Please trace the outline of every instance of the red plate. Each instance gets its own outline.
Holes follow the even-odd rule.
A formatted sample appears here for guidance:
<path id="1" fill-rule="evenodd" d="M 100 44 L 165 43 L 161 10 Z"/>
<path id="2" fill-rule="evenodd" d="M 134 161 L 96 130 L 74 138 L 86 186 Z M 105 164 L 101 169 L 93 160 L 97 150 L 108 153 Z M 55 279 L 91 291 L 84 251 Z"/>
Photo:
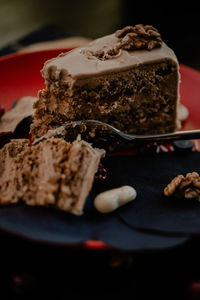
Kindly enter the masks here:
<path id="1" fill-rule="evenodd" d="M 72 49 L 59 49 L 55 50 L 47 50 L 22 54 L 18 54 L 10 55 L 0 58 L 0 104 L 3 104 L 6 110 L 10 108 L 14 100 L 24 96 L 37 96 L 37 91 L 44 87 L 44 80 L 41 75 L 40 71 L 43 67 L 45 61 L 54 57 L 63 52 L 68 51 Z"/>
<path id="2" fill-rule="evenodd" d="M 7 111 L 10 108 L 13 102 L 17 99 L 24 96 L 37 96 L 37 91 L 44 87 L 44 80 L 41 75 L 40 71 L 42 68 L 45 61 L 58 55 L 59 53 L 68 51 L 72 49 L 58 49 L 56 50 L 49 50 L 27 53 L 10 55 L 0 58 L 0 104 L 4 104 L 3 105 Z M 189 110 L 189 118 L 183 125 L 183 129 L 189 129 L 200 128 L 200 121 L 199 117 L 200 113 L 200 73 L 186 66 L 182 65 L 180 66 L 181 78 L 181 101 Z M 100 241 L 85 241 L 85 246 L 93 248 L 100 248 L 104 247 L 104 243 Z"/>

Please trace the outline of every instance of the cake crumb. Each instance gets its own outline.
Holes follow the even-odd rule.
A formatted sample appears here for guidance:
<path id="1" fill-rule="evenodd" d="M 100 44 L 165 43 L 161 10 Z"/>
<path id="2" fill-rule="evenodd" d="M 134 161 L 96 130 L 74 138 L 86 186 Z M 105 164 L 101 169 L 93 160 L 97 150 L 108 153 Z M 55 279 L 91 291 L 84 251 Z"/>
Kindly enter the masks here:
<path id="1" fill-rule="evenodd" d="M 0 133 L 10 133 L 14 132 L 20 122 L 29 117 L 33 116 L 34 112 L 33 105 L 36 102 L 37 98 L 35 97 L 29 96 L 25 96 L 27 97 L 23 97 L 18 100 L 17 100 L 16 104 L 12 109 L 8 111 L 1 117 L 0 122 Z"/>

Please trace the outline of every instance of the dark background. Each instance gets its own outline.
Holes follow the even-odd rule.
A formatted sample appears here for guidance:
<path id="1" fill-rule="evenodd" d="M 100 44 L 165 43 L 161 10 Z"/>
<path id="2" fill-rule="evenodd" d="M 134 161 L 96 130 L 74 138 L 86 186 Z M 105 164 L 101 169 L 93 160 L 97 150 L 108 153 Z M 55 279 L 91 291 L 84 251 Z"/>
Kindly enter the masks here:
<path id="1" fill-rule="evenodd" d="M 162 1 L 162 5 L 155 5 L 150 0 L 147 4 L 141 1 L 136 1 L 126 0 L 124 3 L 124 9 L 123 24 L 135 24 L 137 23 L 150 24 L 156 27 L 160 32 L 164 41 L 174 50 L 180 62 L 191 66 L 200 69 L 200 20 L 199 9 L 193 4 L 186 1 L 181 3 L 181 5 L 176 5 L 175 1 Z"/>
<path id="2" fill-rule="evenodd" d="M 200 70 L 200 50 L 199 33 L 200 29 L 199 18 L 200 20 L 198 6 L 191 1 L 183 2 L 179 5 L 174 1 L 162 1 L 158 2 L 152 1 L 118 0 L 103 0 L 99 1 L 87 0 L 60 0 L 56 1 L 50 0 L 0 0 L 0 48 L 4 47 L 14 41 L 17 41 L 30 33 L 47 25 L 53 25 L 61 31 L 70 36 L 82 36 L 92 38 L 97 38 L 103 35 L 111 33 L 123 26 L 130 25 L 134 25 L 138 23 L 149 24 L 155 26 L 161 33 L 164 41 L 173 48 L 180 62 L 188 65 Z"/>

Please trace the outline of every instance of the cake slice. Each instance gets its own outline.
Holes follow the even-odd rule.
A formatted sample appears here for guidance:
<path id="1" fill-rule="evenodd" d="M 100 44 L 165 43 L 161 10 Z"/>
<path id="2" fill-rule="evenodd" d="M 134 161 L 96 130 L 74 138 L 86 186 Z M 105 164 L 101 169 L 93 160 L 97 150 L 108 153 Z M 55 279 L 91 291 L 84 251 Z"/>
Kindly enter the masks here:
<path id="1" fill-rule="evenodd" d="M 18 176 L 21 171 L 23 164 L 23 158 L 19 157 L 19 153 L 26 153 L 29 148 L 29 141 L 26 139 L 20 139 L 18 140 L 14 140 L 3 147 L 0 151 L 0 204 L 4 204 L 17 203 L 21 194 L 23 187 L 19 185 Z"/>
<path id="2" fill-rule="evenodd" d="M 21 200 L 27 204 L 33 206 L 37 205 L 42 206 L 54 206 L 62 210 L 78 215 L 82 214 L 86 198 L 91 189 L 95 174 L 101 157 L 104 153 L 104 150 L 95 149 L 85 141 L 80 140 L 76 140 L 71 144 L 61 139 L 51 138 L 31 147 L 26 140 L 14 140 L 3 147 L 0 151 L 0 204 L 4 204 L 15 203 Z"/>
<path id="3" fill-rule="evenodd" d="M 140 24 L 135 26 L 128 26 L 112 34 L 98 39 L 85 46 L 60 55 L 46 62 L 42 72 L 47 87 L 39 92 L 39 99 L 35 104 L 34 122 L 31 127 L 31 132 L 34 139 L 45 134 L 49 129 L 53 129 L 70 121 L 86 119 L 97 119 L 110 124 L 127 133 L 146 134 L 173 132 L 178 126 L 177 109 L 179 98 L 179 67 L 177 59 L 173 51 L 162 40 L 159 32 L 153 26 Z"/>

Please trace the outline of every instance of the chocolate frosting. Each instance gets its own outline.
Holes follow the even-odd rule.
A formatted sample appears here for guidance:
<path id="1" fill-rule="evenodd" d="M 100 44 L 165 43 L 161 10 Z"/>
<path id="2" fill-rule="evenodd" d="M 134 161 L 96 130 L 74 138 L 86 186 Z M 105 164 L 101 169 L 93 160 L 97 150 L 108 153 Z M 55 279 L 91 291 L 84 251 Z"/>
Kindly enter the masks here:
<path id="1" fill-rule="evenodd" d="M 71 78 L 73 84 L 73 79 L 76 79 L 90 76 L 99 75 L 110 72 L 116 72 L 120 70 L 125 70 L 131 67 L 136 67 L 141 64 L 147 64 L 167 59 L 174 61 L 178 65 L 177 59 L 172 49 L 170 49 L 163 41 L 160 48 L 155 48 L 150 51 L 142 49 L 131 51 L 120 49 L 116 55 L 108 55 L 107 58 L 102 60 L 98 55 L 99 51 L 108 53 L 112 52 L 112 49 L 118 44 L 119 40 L 113 33 L 93 41 L 86 46 L 77 48 L 69 52 L 61 54 L 57 57 L 47 61 L 44 66 L 42 73 L 43 77 L 47 80 L 61 80 L 69 84 L 69 77 Z"/>

